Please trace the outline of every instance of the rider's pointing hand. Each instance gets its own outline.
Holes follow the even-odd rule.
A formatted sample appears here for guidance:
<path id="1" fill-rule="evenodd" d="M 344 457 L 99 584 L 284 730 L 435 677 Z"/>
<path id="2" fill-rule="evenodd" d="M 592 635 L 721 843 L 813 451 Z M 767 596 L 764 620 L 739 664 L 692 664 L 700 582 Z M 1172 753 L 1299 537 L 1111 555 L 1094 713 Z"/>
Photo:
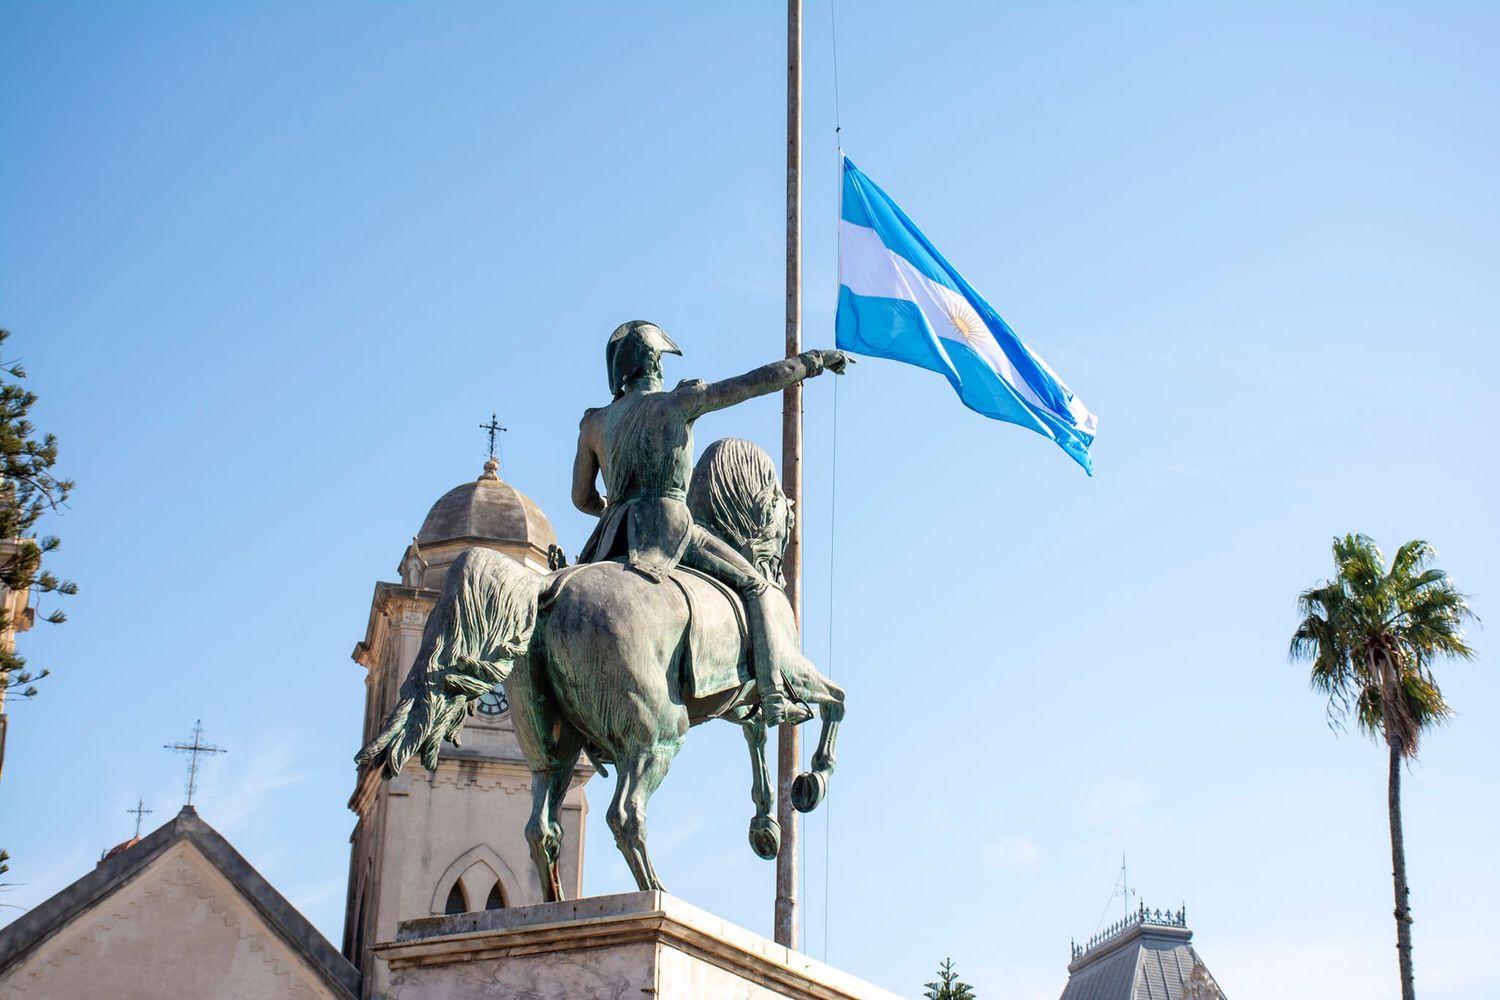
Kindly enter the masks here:
<path id="1" fill-rule="evenodd" d="M 815 356 L 820 368 L 832 371 L 836 374 L 843 374 L 849 364 L 855 363 L 855 359 L 838 350 L 814 350 L 807 353 Z"/>

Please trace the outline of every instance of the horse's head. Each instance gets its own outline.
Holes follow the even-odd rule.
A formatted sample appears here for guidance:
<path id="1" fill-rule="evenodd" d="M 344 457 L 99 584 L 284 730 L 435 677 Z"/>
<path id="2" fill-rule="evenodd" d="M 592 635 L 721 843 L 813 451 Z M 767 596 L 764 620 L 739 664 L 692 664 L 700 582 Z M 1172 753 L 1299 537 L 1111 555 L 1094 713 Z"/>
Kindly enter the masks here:
<path id="1" fill-rule="evenodd" d="M 774 464 L 764 449 L 745 439 L 725 438 L 708 445 L 695 467 L 687 500 L 695 522 L 739 551 L 765 578 L 777 586 L 783 586 L 782 559 L 796 518 L 791 502 L 782 491 Z"/>

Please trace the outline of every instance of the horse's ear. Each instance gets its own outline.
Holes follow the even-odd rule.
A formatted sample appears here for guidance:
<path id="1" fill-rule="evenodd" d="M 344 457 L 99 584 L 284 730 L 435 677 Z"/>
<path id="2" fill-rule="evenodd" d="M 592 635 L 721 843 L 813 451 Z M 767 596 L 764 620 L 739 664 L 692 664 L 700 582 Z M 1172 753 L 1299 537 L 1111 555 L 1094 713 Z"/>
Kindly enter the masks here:
<path id="1" fill-rule="evenodd" d="M 754 511 L 759 530 L 764 531 L 770 527 L 776 510 L 776 492 L 772 490 L 765 490 L 754 499 Z"/>
<path id="2" fill-rule="evenodd" d="M 776 523 L 779 506 L 786 510 L 786 518 L 792 517 L 789 500 L 781 491 L 778 485 L 773 483 L 769 485 L 755 496 L 752 501 L 755 523 L 754 532 L 757 537 L 766 538 L 783 526 Z"/>

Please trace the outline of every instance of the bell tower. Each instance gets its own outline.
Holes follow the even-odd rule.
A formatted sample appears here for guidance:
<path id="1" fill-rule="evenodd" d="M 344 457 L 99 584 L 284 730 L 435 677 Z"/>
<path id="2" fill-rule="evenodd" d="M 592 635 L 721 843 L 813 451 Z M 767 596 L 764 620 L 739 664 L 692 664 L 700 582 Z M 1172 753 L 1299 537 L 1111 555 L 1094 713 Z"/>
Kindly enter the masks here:
<path id="1" fill-rule="evenodd" d="M 351 839 L 351 856 L 343 952 L 362 972 L 364 998 L 384 998 L 390 972 L 369 950 L 373 944 L 394 940 L 398 923 L 415 918 L 542 902 L 542 889 L 523 833 L 531 808 L 530 773 L 514 734 L 504 690 L 498 687 L 475 703 L 476 713 L 465 723 L 463 747 L 444 745 L 436 772 L 426 772 L 415 759 L 393 781 L 382 781 L 378 768 L 361 767 L 348 805 L 358 818 Z M 426 621 L 440 593 L 448 566 L 463 549 L 483 546 L 505 554 L 538 573 L 545 573 L 556 538 L 550 523 L 533 502 L 498 476 L 498 462 L 491 456 L 479 478 L 448 491 L 433 506 L 399 564 L 401 583 L 376 583 L 365 638 L 356 645 L 352 658 L 367 670 L 362 744 L 376 736 L 416 655 Z M 582 786 L 592 771 L 581 767 L 563 807 L 564 851 L 561 863 L 565 893 L 576 898 L 581 887 L 586 800 Z"/>

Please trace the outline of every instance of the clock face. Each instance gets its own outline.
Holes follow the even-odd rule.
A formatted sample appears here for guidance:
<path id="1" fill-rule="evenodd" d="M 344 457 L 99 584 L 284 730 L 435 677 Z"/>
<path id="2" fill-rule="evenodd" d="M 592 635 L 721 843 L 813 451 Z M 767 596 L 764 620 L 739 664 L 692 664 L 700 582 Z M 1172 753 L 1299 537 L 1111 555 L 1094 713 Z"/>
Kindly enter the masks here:
<path id="1" fill-rule="evenodd" d="M 490 719 L 498 718 L 509 710 L 508 699 L 503 685 L 497 684 L 493 689 L 480 696 L 477 700 L 476 707 L 478 714 Z"/>

